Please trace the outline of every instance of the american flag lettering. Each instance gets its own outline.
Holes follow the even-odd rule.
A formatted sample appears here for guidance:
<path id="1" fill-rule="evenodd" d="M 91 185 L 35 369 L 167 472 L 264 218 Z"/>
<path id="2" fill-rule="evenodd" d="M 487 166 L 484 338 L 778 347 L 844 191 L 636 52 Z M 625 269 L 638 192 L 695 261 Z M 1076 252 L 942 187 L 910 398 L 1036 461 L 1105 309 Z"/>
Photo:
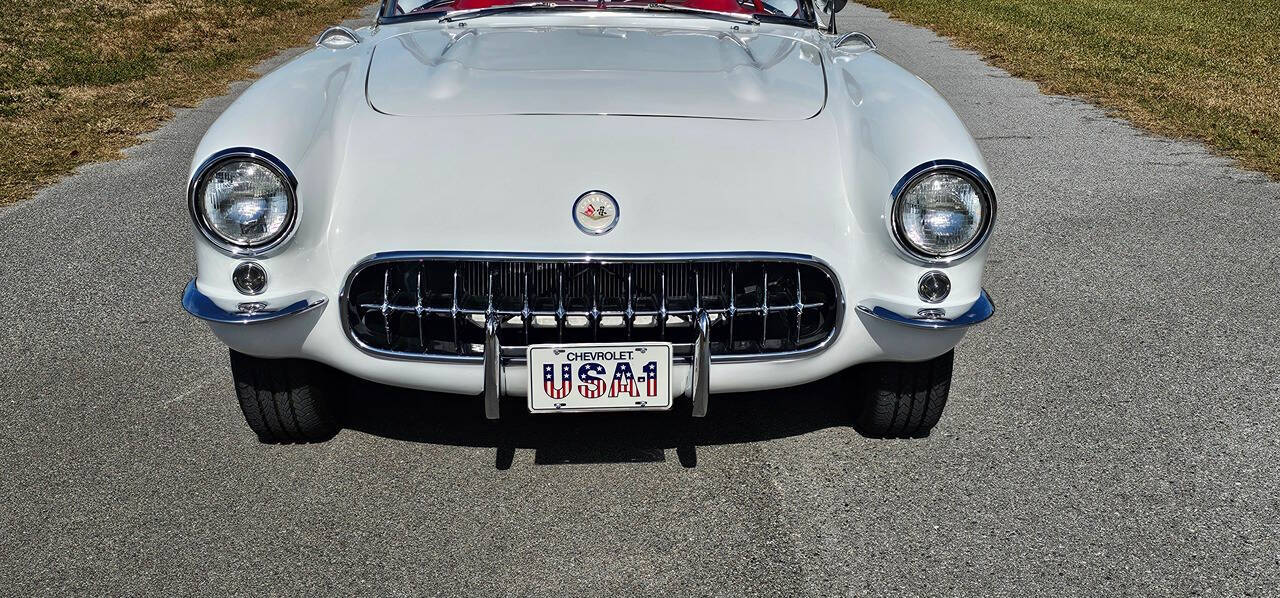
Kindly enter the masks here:
<path id="1" fill-rule="evenodd" d="M 652 397 L 657 396 L 658 390 L 658 363 L 655 361 L 649 361 L 642 368 L 646 385 L 646 395 Z"/>
<path id="2" fill-rule="evenodd" d="M 606 389 L 606 382 L 603 377 L 608 374 L 603 365 L 593 362 L 588 362 L 580 366 L 578 372 L 578 376 L 581 383 L 578 386 L 579 393 L 585 398 L 589 399 L 600 398 L 604 393 Z"/>
<path id="3" fill-rule="evenodd" d="M 566 363 L 561 365 L 560 379 L 557 381 L 555 375 L 555 366 L 552 364 L 543 364 L 544 384 L 544 390 L 549 397 L 553 399 L 563 399 L 568 395 L 572 388 L 571 376 L 572 368 L 570 364 Z"/>
<path id="4" fill-rule="evenodd" d="M 633 371 L 629 362 L 622 361 L 616 364 L 613 378 L 609 394 L 610 397 L 616 397 L 623 393 L 631 397 L 635 397 L 639 395 Z"/>

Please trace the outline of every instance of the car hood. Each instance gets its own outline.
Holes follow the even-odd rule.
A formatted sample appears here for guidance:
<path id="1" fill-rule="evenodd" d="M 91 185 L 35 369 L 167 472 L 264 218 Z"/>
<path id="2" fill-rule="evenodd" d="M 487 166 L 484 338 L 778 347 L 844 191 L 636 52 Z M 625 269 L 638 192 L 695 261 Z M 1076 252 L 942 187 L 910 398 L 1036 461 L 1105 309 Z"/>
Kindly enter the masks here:
<path id="1" fill-rule="evenodd" d="M 840 153 L 832 150 L 840 137 L 825 117 L 790 122 L 579 115 L 509 115 L 460 118 L 402 118 L 368 114 L 353 122 L 333 195 L 332 228 L 323 236 L 340 270 L 376 252 L 417 250 L 600 253 L 657 253 L 730 250 L 777 251 L 829 256 L 848 233 L 849 217 Z M 618 202 L 618 223 L 607 235 L 588 235 L 577 227 L 573 207 L 578 197 L 594 189 L 609 194 Z"/>
<path id="2" fill-rule="evenodd" d="M 827 92 L 820 51 L 810 43 L 785 36 L 701 30 L 612 27 L 553 26 L 440 29 L 409 32 L 380 42 L 374 50 L 366 85 L 369 104 L 383 114 L 418 117 L 535 114 L 547 115 L 594 114 L 690 117 L 769 121 L 791 121 L 811 118 L 823 109 Z"/>

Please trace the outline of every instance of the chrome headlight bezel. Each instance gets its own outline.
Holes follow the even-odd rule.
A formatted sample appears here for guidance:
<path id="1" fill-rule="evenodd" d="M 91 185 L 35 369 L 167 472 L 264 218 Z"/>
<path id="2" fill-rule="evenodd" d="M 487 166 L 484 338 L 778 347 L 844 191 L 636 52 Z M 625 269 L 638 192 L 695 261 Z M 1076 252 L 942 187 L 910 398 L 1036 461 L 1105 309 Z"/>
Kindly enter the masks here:
<path id="1" fill-rule="evenodd" d="M 188 192 L 188 204 L 190 215 L 197 229 L 213 246 L 226 255 L 236 257 L 264 257 L 278 250 L 290 240 L 296 231 L 299 215 L 299 203 L 297 199 L 297 179 L 283 162 L 268 152 L 252 148 L 232 148 L 215 153 L 202 163 L 189 183 Z M 206 219 L 198 194 L 203 186 L 206 177 L 228 163 L 234 161 L 249 161 L 264 167 L 280 180 L 287 196 L 288 215 L 281 231 L 264 242 L 246 245 L 233 242 L 220 235 Z"/>
<path id="2" fill-rule="evenodd" d="M 895 186 L 891 194 L 890 213 L 891 238 L 901 253 L 919 263 L 931 265 L 946 265 L 965 259 L 980 249 L 986 242 L 992 230 L 996 216 L 996 200 L 993 188 L 987 178 L 974 167 L 966 163 L 952 160 L 938 160 L 919 165 L 903 176 Z M 978 232 L 972 240 L 958 250 L 940 254 L 930 252 L 917 246 L 909 240 L 905 233 L 900 215 L 901 202 L 909 190 L 928 177 L 940 173 L 945 173 L 965 179 L 979 192 L 983 210 Z"/>

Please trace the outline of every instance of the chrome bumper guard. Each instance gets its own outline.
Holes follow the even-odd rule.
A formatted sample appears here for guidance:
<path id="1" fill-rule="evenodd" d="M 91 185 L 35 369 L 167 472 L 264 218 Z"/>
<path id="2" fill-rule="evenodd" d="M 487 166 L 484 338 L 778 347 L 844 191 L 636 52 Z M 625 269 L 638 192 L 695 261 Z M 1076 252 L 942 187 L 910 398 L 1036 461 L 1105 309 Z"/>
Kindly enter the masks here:
<path id="1" fill-rule="evenodd" d="M 253 324 L 277 320 L 306 312 L 325 304 L 327 300 L 325 296 L 317 293 L 306 294 L 296 301 L 281 307 L 274 307 L 270 303 L 251 301 L 240 303 L 238 311 L 228 311 L 218 306 L 210 298 L 199 291 L 196 284 L 196 279 L 192 279 L 185 288 L 182 300 L 183 308 L 190 314 L 199 319 L 211 322 L 227 324 Z"/>
<path id="2" fill-rule="evenodd" d="M 978 299 L 967 312 L 953 319 L 910 318 L 882 307 L 862 305 L 857 306 L 858 312 L 886 321 L 910 327 L 924 329 L 938 329 L 961 328 L 978 324 L 984 322 L 994 314 L 994 306 L 984 288 Z"/>
<path id="3" fill-rule="evenodd" d="M 496 419 L 500 418 L 501 378 L 501 347 L 498 335 L 500 324 L 499 318 L 491 316 L 486 320 L 484 351 L 484 403 L 485 415 L 487 419 Z"/>

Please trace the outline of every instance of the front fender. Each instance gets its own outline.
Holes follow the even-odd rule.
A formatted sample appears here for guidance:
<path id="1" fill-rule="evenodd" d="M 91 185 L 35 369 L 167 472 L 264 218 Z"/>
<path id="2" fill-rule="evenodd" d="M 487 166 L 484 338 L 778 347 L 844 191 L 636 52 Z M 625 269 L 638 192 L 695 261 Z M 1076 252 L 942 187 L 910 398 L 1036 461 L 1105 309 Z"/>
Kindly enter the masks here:
<path id="1" fill-rule="evenodd" d="M 982 296 L 981 281 L 987 250 L 985 246 L 967 257 L 946 265 L 921 264 L 905 256 L 892 241 L 892 195 L 896 186 L 918 165 L 949 159 L 969 165 L 989 179 L 988 167 L 971 135 L 949 104 L 927 83 L 876 52 L 863 48 L 859 51 L 830 50 L 829 109 L 839 129 L 836 150 L 845 166 L 842 172 L 854 223 L 873 254 L 870 267 L 876 269 L 876 296 L 868 298 L 871 303 L 902 314 L 914 315 L 919 308 L 943 309 L 949 318 L 964 313 Z M 951 297 L 939 305 L 924 305 L 915 292 L 918 279 L 929 270 L 944 270 L 952 281 Z"/>
<path id="2" fill-rule="evenodd" d="M 191 166 L 191 177 L 209 157 L 232 147 L 252 148 L 274 156 L 297 176 L 298 224 L 291 240 L 274 256 L 260 260 L 269 273 L 272 294 L 310 292 L 316 278 L 331 270 L 323 247 L 332 214 L 333 191 L 341 175 L 353 114 L 365 108 L 363 86 L 372 44 L 367 41 L 338 51 L 318 46 L 276 69 L 246 89 L 211 126 L 197 147 Z M 230 259 L 193 230 L 201 291 L 214 300 L 229 305 L 243 299 L 230 283 L 230 275 L 238 260 Z"/>

